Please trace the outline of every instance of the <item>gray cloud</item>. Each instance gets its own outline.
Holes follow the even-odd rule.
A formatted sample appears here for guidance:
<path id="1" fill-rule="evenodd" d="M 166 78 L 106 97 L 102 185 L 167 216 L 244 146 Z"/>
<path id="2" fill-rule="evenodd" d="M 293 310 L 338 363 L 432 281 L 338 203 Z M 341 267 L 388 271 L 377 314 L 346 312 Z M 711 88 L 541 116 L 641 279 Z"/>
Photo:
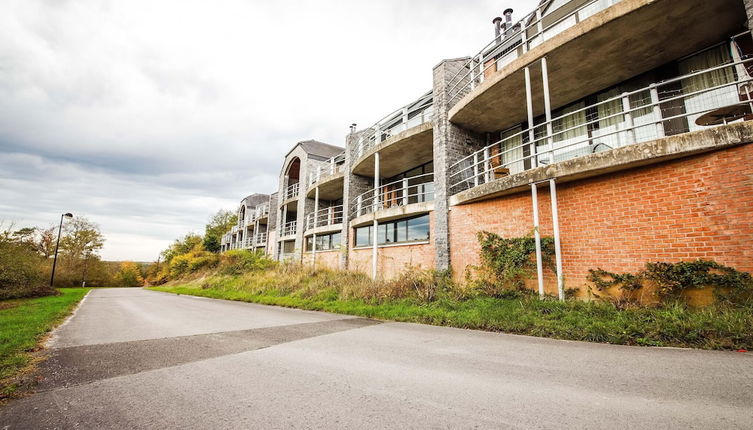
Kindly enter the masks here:
<path id="1" fill-rule="evenodd" d="M 351 121 L 364 126 L 431 88 L 431 68 L 442 59 L 472 54 L 491 38 L 491 18 L 510 5 L 522 12 L 532 9 L 534 0 L 512 0 L 505 4 L 487 0 L 459 2 L 449 0 L 276 2 L 229 0 L 210 3 L 199 1 L 117 1 L 85 0 L 73 2 L 20 0 L 0 4 L 0 220 L 43 226 L 54 223 L 62 210 L 83 214 L 101 225 L 108 240 L 103 253 L 106 258 L 153 260 L 161 248 L 186 231 L 200 231 L 209 216 L 219 208 L 231 208 L 247 193 L 273 191 L 283 156 L 296 141 L 313 138 L 341 146 Z"/>

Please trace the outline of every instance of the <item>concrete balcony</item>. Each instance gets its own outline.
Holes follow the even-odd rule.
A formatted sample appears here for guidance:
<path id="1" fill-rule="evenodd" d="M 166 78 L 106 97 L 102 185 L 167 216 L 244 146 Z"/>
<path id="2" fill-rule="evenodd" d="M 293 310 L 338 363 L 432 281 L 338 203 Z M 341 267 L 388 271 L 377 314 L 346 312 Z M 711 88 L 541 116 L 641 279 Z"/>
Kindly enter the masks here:
<path id="1" fill-rule="evenodd" d="M 343 205 L 339 205 L 320 209 L 319 211 L 310 213 L 306 216 L 305 233 L 320 233 L 338 231 L 342 229 L 343 215 Z"/>
<path id="2" fill-rule="evenodd" d="M 449 167 L 448 174 L 450 203 L 458 204 L 490 198 L 524 189 L 534 182 L 556 178 L 563 181 L 572 180 L 636 166 L 656 163 L 746 141 L 752 126 L 749 120 L 753 111 L 753 78 L 747 73 L 753 64 L 753 58 L 729 62 L 669 79 L 574 110 L 532 128 L 521 130 L 472 154 Z"/>
<path id="3" fill-rule="evenodd" d="M 351 203 L 351 217 L 353 226 L 373 219 L 383 220 L 397 218 L 404 216 L 426 212 L 433 210 L 434 190 L 434 182 L 433 173 L 407 178 L 381 185 L 378 194 L 374 190 L 370 190 L 356 197 Z"/>
<path id="4" fill-rule="evenodd" d="M 301 183 L 297 182 L 291 184 L 287 186 L 283 194 L 283 200 L 286 201 L 297 198 L 299 194 L 300 190 L 300 184 Z"/>
<path id="5" fill-rule="evenodd" d="M 515 34 L 507 35 L 519 45 L 506 51 L 497 50 L 493 44 L 472 58 L 450 84 L 450 98 L 456 102 L 448 114 L 452 122 L 478 132 L 490 132 L 501 130 L 526 120 L 527 116 L 524 70 L 527 65 L 530 70 L 534 117 L 544 113 L 543 90 L 540 59 L 546 57 L 548 70 L 551 106 L 555 108 L 616 84 L 723 40 L 740 31 L 746 18 L 742 0 L 593 0 L 584 2 L 575 0 L 560 9 L 565 9 L 571 4 L 578 4 L 557 15 L 556 20 L 547 23 L 547 14 L 538 19 L 529 17 L 520 22 Z"/>
<path id="6" fill-rule="evenodd" d="M 432 159 L 433 147 L 432 119 L 433 113 L 433 94 L 429 92 L 417 100 L 392 113 L 374 125 L 363 131 L 354 150 L 354 161 L 350 171 L 363 176 L 374 176 L 374 153 L 380 152 L 381 174 L 386 177 L 393 176 Z"/>
<path id="7" fill-rule="evenodd" d="M 344 165 L 345 157 L 344 153 L 333 157 L 323 165 L 319 165 L 315 170 L 310 173 L 308 181 L 307 197 L 314 198 L 316 188 L 319 188 L 320 198 L 327 200 L 337 200 L 342 198 L 344 183 L 344 174 L 345 167 Z"/>
<path id="8" fill-rule="evenodd" d="M 267 232 L 258 232 L 254 237 L 254 243 L 256 247 L 261 247 L 266 246 L 267 240 L 268 235 Z"/>
<path id="9" fill-rule="evenodd" d="M 295 238 L 297 231 L 297 221 L 291 221 L 284 224 L 280 232 L 280 239 Z"/>
<path id="10" fill-rule="evenodd" d="M 256 207 L 254 213 L 255 219 L 260 220 L 268 218 L 270 208 L 268 203 L 264 204 Z"/>

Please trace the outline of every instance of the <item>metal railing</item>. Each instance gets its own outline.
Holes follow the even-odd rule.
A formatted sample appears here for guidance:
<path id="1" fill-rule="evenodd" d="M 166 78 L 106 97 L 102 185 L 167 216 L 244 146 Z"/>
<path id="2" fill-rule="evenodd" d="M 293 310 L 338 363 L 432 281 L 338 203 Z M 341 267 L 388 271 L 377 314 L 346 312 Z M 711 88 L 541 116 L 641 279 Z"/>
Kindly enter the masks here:
<path id="1" fill-rule="evenodd" d="M 359 195 L 352 201 L 351 212 L 352 216 L 359 216 L 375 212 L 383 209 L 434 200 L 434 178 L 433 173 L 429 173 L 402 179 L 381 185 L 377 194 L 376 190 L 372 189 Z"/>
<path id="2" fill-rule="evenodd" d="M 320 181 L 322 177 L 326 178 L 327 177 L 343 171 L 345 160 L 345 154 L 343 153 L 327 160 L 324 164 L 318 165 L 316 167 L 308 176 L 308 187 Z"/>
<path id="3" fill-rule="evenodd" d="M 290 222 L 283 224 L 283 226 L 281 230 L 281 237 L 292 236 L 290 235 L 295 235 L 297 230 L 297 222 L 295 221 L 290 221 Z"/>
<path id="4" fill-rule="evenodd" d="M 266 245 L 267 239 L 267 232 L 258 232 L 255 236 L 254 241 L 256 246 L 262 246 Z"/>
<path id="5" fill-rule="evenodd" d="M 417 100 L 394 111 L 383 118 L 375 124 L 365 130 L 363 134 L 361 135 L 357 144 L 355 159 L 359 158 L 371 148 L 379 144 L 394 135 L 432 120 L 433 110 L 433 92 L 430 91 Z"/>
<path id="6" fill-rule="evenodd" d="M 266 217 L 269 213 L 270 208 L 268 203 L 264 203 L 264 204 L 257 206 L 254 211 L 254 215 L 255 219 L 258 219 Z"/>
<path id="7" fill-rule="evenodd" d="M 285 190 L 284 196 L 284 200 L 285 200 L 297 197 L 299 194 L 300 187 L 300 183 L 296 182 L 287 186 Z"/>
<path id="8" fill-rule="evenodd" d="M 591 0 L 581 5 L 559 18 L 548 22 L 547 15 L 553 11 L 547 11 L 553 0 L 544 2 L 517 22 L 501 32 L 500 36 L 496 37 L 471 58 L 448 82 L 448 92 L 450 105 L 456 99 L 471 91 L 493 73 L 499 70 L 526 52 L 567 29 L 576 25 L 591 16 L 623 0 Z"/>
<path id="9" fill-rule="evenodd" d="M 637 90 L 620 94 L 590 105 L 571 110 L 551 120 L 515 132 L 451 165 L 448 171 L 449 193 L 451 195 L 497 179 L 533 168 L 619 147 L 724 124 L 749 117 L 753 111 L 753 80 L 746 71 L 753 59 L 730 62 L 653 84 Z"/>
<path id="10" fill-rule="evenodd" d="M 254 246 L 254 242 L 253 237 L 249 237 L 249 238 L 244 239 L 243 243 L 243 247 L 246 248 L 250 248 Z"/>
<path id="11" fill-rule="evenodd" d="M 343 220 L 343 206 L 341 205 L 319 209 L 317 212 L 313 212 L 307 215 L 306 220 L 305 229 L 307 230 L 319 227 L 340 224 Z"/>

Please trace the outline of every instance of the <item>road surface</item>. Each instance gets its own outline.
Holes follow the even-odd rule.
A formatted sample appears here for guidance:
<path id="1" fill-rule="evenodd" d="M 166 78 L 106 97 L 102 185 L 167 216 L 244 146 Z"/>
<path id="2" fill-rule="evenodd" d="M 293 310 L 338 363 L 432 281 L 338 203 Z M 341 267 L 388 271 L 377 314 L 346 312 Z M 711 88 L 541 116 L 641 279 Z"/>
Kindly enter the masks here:
<path id="1" fill-rule="evenodd" d="M 35 394 L 0 407 L 0 428 L 262 428 L 658 428 L 753 428 L 753 354 L 601 345 L 410 324 L 381 322 L 346 316 L 184 296 L 134 289 L 100 289 L 92 291 L 72 318 L 54 333 L 49 358 L 40 369 L 44 377 Z"/>

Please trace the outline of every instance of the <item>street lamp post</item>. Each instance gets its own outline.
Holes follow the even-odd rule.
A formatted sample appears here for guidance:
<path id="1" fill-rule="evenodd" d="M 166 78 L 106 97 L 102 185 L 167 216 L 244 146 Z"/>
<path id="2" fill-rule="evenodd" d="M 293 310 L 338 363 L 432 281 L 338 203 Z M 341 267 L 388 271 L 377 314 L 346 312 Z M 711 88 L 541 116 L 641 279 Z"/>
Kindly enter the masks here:
<path id="1" fill-rule="evenodd" d="M 64 218 L 71 218 L 74 216 L 70 213 L 65 213 L 61 215 L 61 216 L 56 244 L 52 270 L 50 282 L 51 289 L 53 286 L 56 266 L 56 262 L 57 258 L 59 245 L 63 222 Z"/>

